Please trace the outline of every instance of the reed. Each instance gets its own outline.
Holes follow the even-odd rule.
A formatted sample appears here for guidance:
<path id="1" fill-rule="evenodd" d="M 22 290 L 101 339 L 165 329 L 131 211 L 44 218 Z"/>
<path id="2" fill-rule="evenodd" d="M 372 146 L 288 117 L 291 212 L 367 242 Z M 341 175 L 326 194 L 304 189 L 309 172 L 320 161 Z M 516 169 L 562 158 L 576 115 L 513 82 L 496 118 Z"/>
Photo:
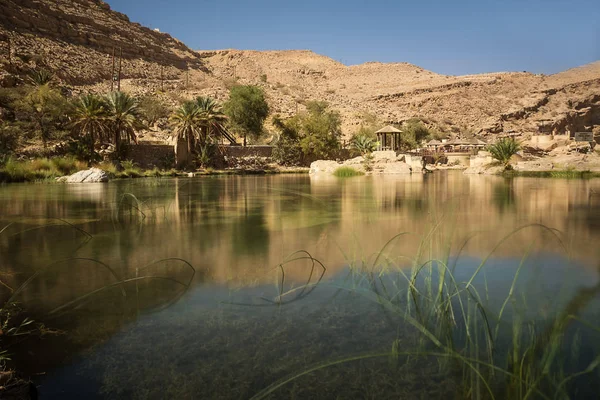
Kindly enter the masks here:
<path id="1" fill-rule="evenodd" d="M 599 335 L 600 329 L 579 316 L 584 309 L 600 292 L 600 284 L 583 290 L 567 302 L 566 306 L 552 317 L 532 316 L 533 309 L 517 288 L 526 265 L 537 243 L 533 239 L 516 267 L 507 292 L 499 303 L 491 304 L 486 272 L 489 261 L 501 245 L 525 230 L 538 230 L 544 232 L 554 246 L 568 253 L 559 233 L 545 226 L 536 224 L 521 227 L 502 238 L 466 279 L 458 277 L 457 263 L 468 240 L 459 247 L 455 255 L 451 256 L 451 239 L 447 238 L 438 243 L 441 223 L 435 223 L 433 228 L 425 234 L 415 254 L 411 257 L 399 255 L 393 251 L 401 238 L 409 233 L 405 232 L 393 237 L 377 254 L 357 259 L 348 259 L 349 273 L 343 284 L 316 282 L 359 296 L 378 305 L 393 326 L 411 325 L 419 338 L 420 346 L 415 349 L 400 349 L 397 341 L 390 343 L 388 352 L 350 355 L 341 359 L 323 361 L 283 378 L 256 394 L 252 399 L 263 399 L 273 394 L 276 390 L 300 377 L 335 365 L 373 358 L 389 357 L 395 363 L 400 356 L 409 359 L 432 357 L 438 360 L 440 372 L 460 378 L 462 391 L 456 395 L 460 398 L 483 399 L 556 399 L 571 398 L 575 389 L 574 382 L 580 377 L 597 372 L 600 364 L 600 354 L 596 354 L 577 371 L 567 367 L 569 359 L 576 364 L 579 359 L 579 335 L 572 333 L 575 328 Z M 309 288 L 314 289 L 315 284 L 307 282 L 306 286 L 294 288 L 295 292 Z M 403 269 L 408 262 L 410 270 Z M 303 256 L 314 260 L 310 254 Z M 281 287 L 285 276 L 282 272 Z"/>
<path id="2" fill-rule="evenodd" d="M 339 178 L 346 178 L 350 177 L 361 176 L 365 174 L 351 167 L 343 166 L 345 167 L 341 167 L 337 168 L 334 172 L 333 175 Z"/>

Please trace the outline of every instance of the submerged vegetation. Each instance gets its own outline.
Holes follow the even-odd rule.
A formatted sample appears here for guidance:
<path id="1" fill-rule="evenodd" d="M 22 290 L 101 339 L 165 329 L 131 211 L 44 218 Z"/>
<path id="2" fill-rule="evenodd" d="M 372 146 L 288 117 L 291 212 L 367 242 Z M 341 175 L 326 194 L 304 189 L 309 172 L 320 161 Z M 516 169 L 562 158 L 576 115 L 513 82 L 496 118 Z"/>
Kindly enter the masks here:
<path id="1" fill-rule="evenodd" d="M 434 238 L 439 237 L 436 227 L 426 234 L 416 254 L 408 258 L 394 253 L 394 249 L 408 233 L 402 233 L 391 239 L 378 254 L 363 260 L 347 259 L 351 270 L 343 283 L 319 283 L 344 292 L 354 294 L 378 306 L 391 325 L 412 327 L 420 344 L 415 348 L 404 348 L 405 339 L 401 337 L 389 344 L 389 351 L 352 354 L 331 360 L 324 360 L 283 378 L 256 394 L 252 399 L 263 399 L 305 375 L 347 363 L 380 358 L 389 359 L 390 369 L 422 359 L 434 361 L 440 373 L 459 380 L 457 397 L 480 399 L 558 399 L 590 396 L 599 389 L 593 382 L 600 382 L 600 349 L 597 345 L 600 328 L 582 317 L 587 306 L 600 294 L 600 284 L 582 290 L 563 304 L 555 298 L 554 305 L 557 309 L 549 314 L 527 294 L 528 288 L 522 283 L 531 267 L 528 262 L 534 251 L 536 240 L 532 240 L 519 262 L 510 270 L 514 272 L 504 295 L 495 298 L 486 277 L 487 265 L 498 248 L 513 236 L 528 230 L 545 231 L 549 241 L 564 249 L 559 233 L 542 225 L 528 225 L 505 236 L 474 269 L 466 274 L 461 269 L 460 253 L 467 243 L 458 248 L 458 254 L 451 254 L 449 246 L 439 258 L 430 250 L 436 247 Z M 315 283 L 308 284 L 279 294 L 276 304 L 281 305 L 297 300 L 307 289 L 314 289 Z M 591 354 L 582 352 L 582 337 L 588 338 L 587 346 Z M 407 262 L 411 268 L 405 271 Z"/>

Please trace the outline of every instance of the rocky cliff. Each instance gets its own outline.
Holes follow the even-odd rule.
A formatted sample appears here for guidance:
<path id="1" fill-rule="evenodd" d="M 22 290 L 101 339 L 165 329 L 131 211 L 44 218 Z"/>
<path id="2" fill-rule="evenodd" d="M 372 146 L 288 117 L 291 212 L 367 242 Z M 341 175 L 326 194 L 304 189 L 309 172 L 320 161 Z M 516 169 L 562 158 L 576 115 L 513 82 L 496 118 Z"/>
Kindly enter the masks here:
<path id="1" fill-rule="evenodd" d="M 0 38 L 3 42 L 0 50 L 3 63 L 11 65 L 9 70 L 18 74 L 32 65 L 43 64 L 56 71 L 59 78 L 68 83 L 82 85 L 110 79 L 112 64 L 111 55 L 114 49 L 118 55 L 122 51 L 124 61 L 122 71 L 125 78 L 159 78 L 161 73 L 168 78 L 188 69 L 204 70 L 203 64 L 197 53 L 166 33 L 157 32 L 130 21 L 126 15 L 112 10 L 108 4 L 101 0 L 1 0 L 0 5 Z"/>

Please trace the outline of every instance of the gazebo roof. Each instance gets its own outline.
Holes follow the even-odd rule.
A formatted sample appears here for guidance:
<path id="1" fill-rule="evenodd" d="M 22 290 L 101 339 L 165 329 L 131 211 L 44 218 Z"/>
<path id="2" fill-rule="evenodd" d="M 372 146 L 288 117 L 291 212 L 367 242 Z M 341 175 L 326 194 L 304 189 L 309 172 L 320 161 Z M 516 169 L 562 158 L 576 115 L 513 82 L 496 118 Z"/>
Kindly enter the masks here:
<path id="1" fill-rule="evenodd" d="M 402 131 L 396 128 L 391 125 L 389 125 L 377 131 L 376 133 L 402 133 Z"/>
<path id="2" fill-rule="evenodd" d="M 442 142 L 435 139 L 430 140 L 427 144 L 428 145 L 441 145 L 442 143 Z"/>
<path id="3" fill-rule="evenodd" d="M 469 140 L 469 143 L 475 145 L 487 145 L 487 143 L 477 138 L 473 138 Z"/>

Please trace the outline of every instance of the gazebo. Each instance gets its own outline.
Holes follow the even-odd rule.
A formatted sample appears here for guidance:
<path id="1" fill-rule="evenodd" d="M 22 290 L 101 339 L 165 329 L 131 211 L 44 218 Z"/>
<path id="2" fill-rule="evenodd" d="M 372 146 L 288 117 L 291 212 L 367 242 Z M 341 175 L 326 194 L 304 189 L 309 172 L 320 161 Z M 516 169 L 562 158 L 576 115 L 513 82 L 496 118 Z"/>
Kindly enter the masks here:
<path id="1" fill-rule="evenodd" d="M 378 150 L 389 150 L 398 151 L 401 140 L 400 135 L 402 131 L 390 125 L 389 125 L 381 129 L 376 132 L 379 143 Z"/>
<path id="2" fill-rule="evenodd" d="M 426 145 L 427 148 L 431 150 L 437 150 L 438 147 L 442 146 L 442 142 L 438 140 L 434 139 L 431 139 Z"/>

